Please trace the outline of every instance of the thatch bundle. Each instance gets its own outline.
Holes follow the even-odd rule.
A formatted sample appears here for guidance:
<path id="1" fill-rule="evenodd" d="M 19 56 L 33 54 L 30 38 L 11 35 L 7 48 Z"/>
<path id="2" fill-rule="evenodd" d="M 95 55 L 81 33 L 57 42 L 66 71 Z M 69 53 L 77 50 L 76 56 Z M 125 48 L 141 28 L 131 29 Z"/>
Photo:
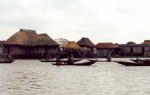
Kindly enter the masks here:
<path id="1" fill-rule="evenodd" d="M 88 39 L 90 38 L 86 38 L 84 37 L 80 39 L 77 43 L 77 44 L 81 46 L 94 47 L 94 44 Z"/>
<path id="2" fill-rule="evenodd" d="M 78 50 L 82 50 L 82 49 L 79 45 L 74 42 L 76 41 L 69 41 L 71 42 L 67 42 L 69 43 L 62 48 L 65 49 L 73 49 Z"/>
<path id="3" fill-rule="evenodd" d="M 29 46 L 59 46 L 55 41 L 46 34 L 39 34 L 39 35 L 35 32 L 37 31 L 31 30 L 20 29 L 20 31 L 19 31 L 13 35 L 3 43 L 6 45 L 14 45 Z"/>

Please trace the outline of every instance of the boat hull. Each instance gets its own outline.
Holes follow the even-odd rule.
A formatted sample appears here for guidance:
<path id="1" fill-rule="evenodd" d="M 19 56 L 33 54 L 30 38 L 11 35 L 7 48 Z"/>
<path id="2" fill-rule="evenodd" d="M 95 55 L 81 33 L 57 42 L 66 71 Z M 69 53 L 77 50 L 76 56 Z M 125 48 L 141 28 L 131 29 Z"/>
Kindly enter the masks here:
<path id="1" fill-rule="evenodd" d="M 0 61 L 0 64 L 7 64 L 8 63 L 9 64 L 15 61 L 13 60 L 3 60 L 5 61 Z"/>
<path id="2" fill-rule="evenodd" d="M 114 62 L 118 63 L 122 65 L 129 66 L 150 66 L 150 64 L 147 64 L 143 62 L 130 62 L 120 61 L 116 61 Z"/>
<path id="3" fill-rule="evenodd" d="M 95 63 L 97 60 L 94 60 L 92 61 L 80 63 L 68 64 L 54 64 L 52 65 L 61 66 L 89 66 Z"/>
<path id="4" fill-rule="evenodd" d="M 45 62 L 56 62 L 58 60 L 48 60 L 42 59 L 38 61 Z M 66 63 L 67 62 L 67 58 L 66 60 L 61 60 L 58 62 L 62 62 Z M 75 62 L 82 60 L 83 59 L 74 59 L 74 63 Z"/>
<path id="5" fill-rule="evenodd" d="M 145 60 L 140 59 L 136 60 L 138 59 L 130 59 L 131 61 L 136 62 L 143 62 Z"/>

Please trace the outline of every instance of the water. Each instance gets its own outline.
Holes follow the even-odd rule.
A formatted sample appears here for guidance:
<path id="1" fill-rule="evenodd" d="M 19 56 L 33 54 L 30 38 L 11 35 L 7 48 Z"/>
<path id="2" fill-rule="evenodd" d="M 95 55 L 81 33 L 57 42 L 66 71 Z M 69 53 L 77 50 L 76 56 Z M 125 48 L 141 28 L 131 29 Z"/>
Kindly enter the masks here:
<path id="1" fill-rule="evenodd" d="M 150 77 L 150 67 L 128 67 L 118 64 L 114 62 L 98 62 L 90 66 L 55 66 L 50 63 L 42 63 L 37 60 L 16 60 L 14 63 L 10 64 L 0 64 L 0 95 L 150 95 L 150 85 L 149 87 L 150 81 L 149 82 Z M 129 61 L 129 59 L 125 58 L 127 59 L 112 59 L 115 60 L 124 60 Z"/>

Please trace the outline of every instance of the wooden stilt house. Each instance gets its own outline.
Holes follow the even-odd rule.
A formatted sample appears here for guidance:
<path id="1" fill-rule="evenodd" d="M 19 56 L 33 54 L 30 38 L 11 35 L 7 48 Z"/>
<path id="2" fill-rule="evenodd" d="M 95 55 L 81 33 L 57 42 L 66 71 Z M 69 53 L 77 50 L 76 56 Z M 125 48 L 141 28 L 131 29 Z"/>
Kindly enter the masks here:
<path id="1" fill-rule="evenodd" d="M 84 37 L 80 39 L 77 43 L 80 47 L 82 47 L 84 55 L 84 57 L 94 57 L 96 53 L 95 46 L 91 41 L 89 38 Z"/>
<path id="2" fill-rule="evenodd" d="M 119 53 L 120 49 L 118 44 L 114 44 L 110 42 L 105 42 L 107 43 L 99 43 L 96 45 L 97 51 L 97 56 L 100 57 L 105 57 L 110 54 L 112 55 L 110 56 L 117 56 Z"/>
<path id="3" fill-rule="evenodd" d="M 44 35 L 38 35 L 35 30 L 20 29 L 20 31 L 19 31 L 13 35 L 4 42 L 4 52 L 5 54 L 9 54 L 13 56 L 15 58 L 40 58 L 41 56 L 41 51 L 43 54 L 42 48 L 46 48 L 44 47 L 50 48 L 52 45 L 52 49 L 54 45 L 55 47 L 56 45 L 55 49 L 56 48 L 60 46 L 56 43 L 55 44 L 55 46 L 53 40 L 49 37 Z"/>
<path id="4" fill-rule="evenodd" d="M 41 57 L 42 55 L 42 58 L 47 55 L 44 54 L 48 54 L 48 56 L 52 58 L 56 56 L 56 55 L 59 51 L 59 44 L 52 39 L 51 37 L 46 34 L 39 34 L 38 39 L 38 41 L 37 39 L 35 45 L 37 46 L 37 50 L 34 52 L 37 52 L 39 56 L 39 53 Z"/>

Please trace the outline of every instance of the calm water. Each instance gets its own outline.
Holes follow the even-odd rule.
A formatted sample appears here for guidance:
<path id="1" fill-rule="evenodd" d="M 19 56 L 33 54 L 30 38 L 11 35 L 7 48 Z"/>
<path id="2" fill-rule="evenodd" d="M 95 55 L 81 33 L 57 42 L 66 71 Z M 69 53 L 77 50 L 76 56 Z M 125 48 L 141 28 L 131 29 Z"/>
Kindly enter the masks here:
<path id="1" fill-rule="evenodd" d="M 0 64 L 0 95 L 150 95 L 150 67 L 128 67 L 112 62 L 98 62 L 91 66 L 84 67 L 82 66 L 54 66 L 50 63 L 42 63 L 37 60 L 16 60 L 14 63 L 10 64 Z M 129 61 L 129 59 L 112 59 L 115 60 L 124 60 Z"/>

